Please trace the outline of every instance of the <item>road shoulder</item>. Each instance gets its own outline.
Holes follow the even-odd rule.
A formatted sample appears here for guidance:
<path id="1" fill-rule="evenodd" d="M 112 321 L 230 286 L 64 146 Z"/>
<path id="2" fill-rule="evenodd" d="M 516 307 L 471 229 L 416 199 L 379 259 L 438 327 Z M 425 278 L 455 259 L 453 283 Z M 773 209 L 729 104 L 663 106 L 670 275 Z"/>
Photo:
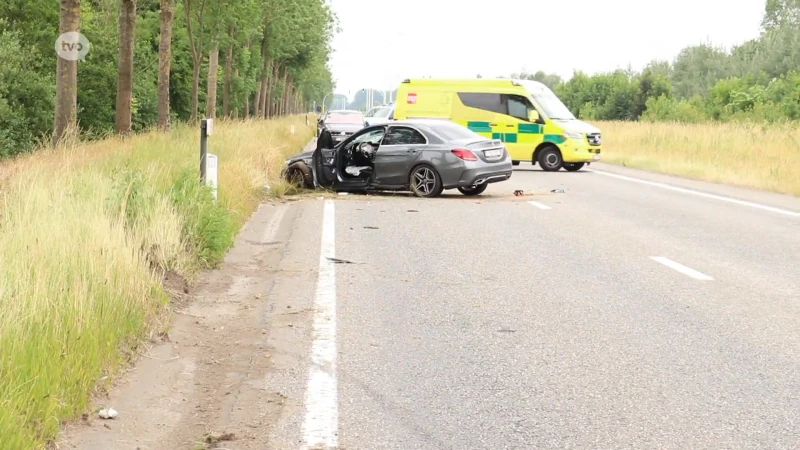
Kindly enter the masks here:
<path id="1" fill-rule="evenodd" d="M 191 293 L 189 303 L 175 311 L 171 329 L 163 342 L 148 349 L 108 395 L 94 402 L 96 408 L 112 407 L 120 413 L 115 420 L 102 420 L 93 413 L 80 422 L 64 426 L 58 447 L 86 450 L 114 448 L 118 450 L 230 448 L 243 449 L 264 449 L 267 442 L 276 441 L 270 448 L 293 448 L 299 435 L 295 410 L 302 409 L 310 321 L 318 258 L 317 209 L 313 200 L 262 205 L 243 229 L 220 269 L 208 272 Z"/>

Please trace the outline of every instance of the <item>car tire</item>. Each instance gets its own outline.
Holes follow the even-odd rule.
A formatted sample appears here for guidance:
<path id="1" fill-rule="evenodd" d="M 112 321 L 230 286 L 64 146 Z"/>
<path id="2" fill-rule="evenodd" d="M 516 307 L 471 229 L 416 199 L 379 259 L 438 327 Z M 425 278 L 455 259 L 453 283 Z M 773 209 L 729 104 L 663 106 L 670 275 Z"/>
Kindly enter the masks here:
<path id="1" fill-rule="evenodd" d="M 481 194 L 488 188 L 488 183 L 484 183 L 474 187 L 458 187 L 458 191 L 462 193 L 463 195 L 468 196 L 476 196 Z"/>
<path id="2" fill-rule="evenodd" d="M 305 172 L 299 163 L 295 163 L 287 168 L 286 175 L 286 181 L 291 185 L 296 188 L 303 188 L 308 187 L 308 180 Z"/>
<path id="3" fill-rule="evenodd" d="M 564 163 L 560 150 L 556 147 L 551 145 L 541 150 L 538 155 L 537 161 L 542 170 L 547 171 L 556 171 L 560 170 Z"/>
<path id="4" fill-rule="evenodd" d="M 409 186 L 411 191 L 415 196 L 429 198 L 438 197 L 443 192 L 443 186 L 441 177 L 435 169 L 429 165 L 425 164 L 421 164 L 413 168 L 409 177 Z M 423 179 L 425 188 L 420 188 Z"/>
<path id="5" fill-rule="evenodd" d="M 577 163 L 568 163 L 564 162 L 563 166 L 565 170 L 574 172 L 579 170 L 583 167 L 585 163 L 581 162 Z"/>

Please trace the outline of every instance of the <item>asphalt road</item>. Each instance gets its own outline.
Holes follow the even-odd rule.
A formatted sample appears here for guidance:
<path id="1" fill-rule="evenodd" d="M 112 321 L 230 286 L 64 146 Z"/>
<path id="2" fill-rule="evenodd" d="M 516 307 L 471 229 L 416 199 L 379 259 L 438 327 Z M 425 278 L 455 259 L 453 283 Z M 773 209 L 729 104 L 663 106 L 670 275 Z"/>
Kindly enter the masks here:
<path id="1" fill-rule="evenodd" d="M 469 199 L 454 191 L 439 199 L 423 200 L 402 195 L 356 196 L 304 200 L 310 227 L 323 230 L 308 247 L 307 259 L 320 266 L 317 289 L 307 303 L 316 303 L 316 324 L 307 324 L 311 378 L 284 382 L 303 384 L 304 401 L 282 427 L 274 442 L 298 441 L 355 449 L 527 449 L 537 448 L 800 449 L 800 199 L 670 178 L 594 164 L 593 171 L 546 173 L 525 164 L 517 168 L 510 181 L 493 185 L 484 196 Z M 512 196 L 517 188 L 527 195 Z"/>

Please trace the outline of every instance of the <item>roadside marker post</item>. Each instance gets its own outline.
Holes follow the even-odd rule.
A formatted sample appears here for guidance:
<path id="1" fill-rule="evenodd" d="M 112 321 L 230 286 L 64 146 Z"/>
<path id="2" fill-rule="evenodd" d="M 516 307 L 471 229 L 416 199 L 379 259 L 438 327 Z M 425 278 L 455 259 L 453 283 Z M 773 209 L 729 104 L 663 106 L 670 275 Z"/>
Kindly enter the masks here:
<path id="1" fill-rule="evenodd" d="M 218 159 L 216 155 L 208 153 L 208 136 L 213 135 L 213 119 L 201 119 L 201 125 L 200 160 L 200 174 L 201 182 L 212 187 L 215 200 L 217 199 L 218 173 Z"/>
<path id="2" fill-rule="evenodd" d="M 206 184 L 212 187 L 212 191 L 215 201 L 218 199 L 218 159 L 217 155 L 209 153 L 207 156 L 207 180 Z"/>

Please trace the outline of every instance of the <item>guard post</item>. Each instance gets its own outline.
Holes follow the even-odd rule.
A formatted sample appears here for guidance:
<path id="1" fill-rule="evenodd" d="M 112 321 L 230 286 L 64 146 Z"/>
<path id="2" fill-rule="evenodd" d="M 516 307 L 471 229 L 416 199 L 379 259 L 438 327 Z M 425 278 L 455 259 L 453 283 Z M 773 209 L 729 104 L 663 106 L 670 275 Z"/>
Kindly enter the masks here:
<path id="1" fill-rule="evenodd" d="M 208 136 L 213 135 L 213 119 L 201 119 L 201 146 L 200 176 L 202 184 L 210 186 L 215 200 L 216 201 L 218 197 L 217 191 L 218 189 L 218 159 L 217 155 L 208 153 Z"/>
<path id="2" fill-rule="evenodd" d="M 207 144 L 208 138 L 213 132 L 213 119 L 202 119 L 200 124 L 201 128 L 200 151 L 200 174 L 201 182 L 205 183 L 207 179 Z"/>

